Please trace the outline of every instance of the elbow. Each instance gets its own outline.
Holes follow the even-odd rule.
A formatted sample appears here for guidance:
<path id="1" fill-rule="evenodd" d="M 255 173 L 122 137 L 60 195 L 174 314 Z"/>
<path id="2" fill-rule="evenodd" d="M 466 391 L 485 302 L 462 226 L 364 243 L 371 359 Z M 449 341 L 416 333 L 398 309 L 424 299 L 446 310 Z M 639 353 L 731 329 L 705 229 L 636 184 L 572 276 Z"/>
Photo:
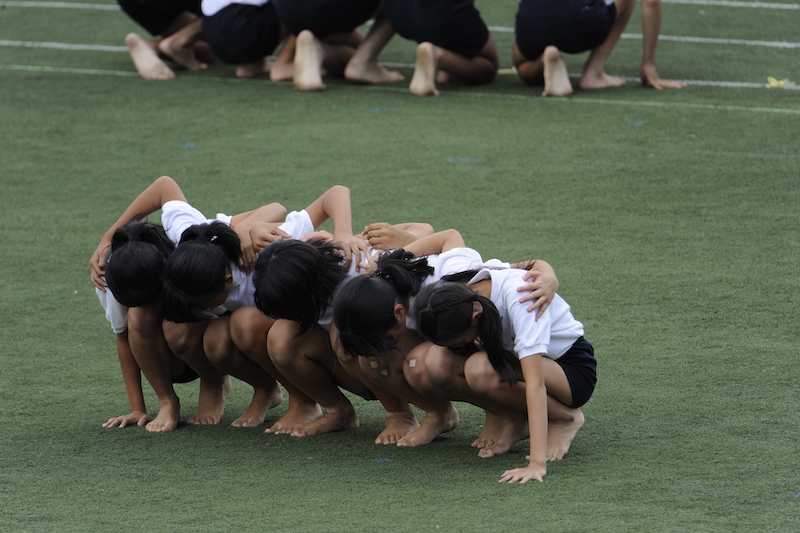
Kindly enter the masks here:
<path id="1" fill-rule="evenodd" d="M 268 207 L 272 210 L 277 214 L 279 218 L 284 219 L 287 213 L 286 207 L 281 204 L 277 202 L 272 202 L 274 203 L 270 203 Z"/>

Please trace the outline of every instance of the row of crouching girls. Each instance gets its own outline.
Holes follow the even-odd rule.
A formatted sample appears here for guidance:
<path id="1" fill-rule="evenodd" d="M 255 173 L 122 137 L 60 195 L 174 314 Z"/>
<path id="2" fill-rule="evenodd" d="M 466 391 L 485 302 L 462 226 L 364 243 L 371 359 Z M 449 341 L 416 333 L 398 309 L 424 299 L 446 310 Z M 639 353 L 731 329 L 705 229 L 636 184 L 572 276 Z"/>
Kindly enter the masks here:
<path id="1" fill-rule="evenodd" d="M 512 264 L 483 259 L 454 229 L 437 233 L 426 223 L 371 224 L 359 235 L 353 235 L 349 190 L 335 185 L 303 210 L 289 213 L 275 202 L 233 217 L 220 214 L 210 220 L 188 203 L 177 183 L 162 176 L 136 198 L 102 239 L 90 261 L 92 279 L 117 337 L 118 353 L 129 400 L 130 413 L 108 419 L 104 427 L 145 426 L 151 432 L 168 432 L 180 423 L 180 401 L 172 384 L 200 378 L 198 408 L 187 424 L 215 424 L 221 421 L 232 375 L 254 387 L 251 404 L 231 425 L 250 428 L 264 423 L 269 409 L 283 402 L 280 384 L 289 396 L 286 412 L 265 431 L 301 437 L 356 428 L 359 417 L 343 390 L 383 404 L 387 425 L 374 442 L 409 447 L 421 446 L 458 426 L 459 414 L 452 401 L 470 402 L 486 411 L 485 427 L 473 444 L 482 458 L 503 454 L 520 440 L 531 437 L 530 461 L 526 467 L 505 472 L 500 481 L 543 480 L 546 460 L 562 459 L 584 421 L 579 407 L 591 397 L 597 375 L 591 345 L 583 339 L 583 328 L 557 293 L 558 281 L 552 268 L 542 260 Z M 155 420 L 149 419 L 142 392 L 141 373 L 154 389 L 160 406 Z M 162 210 L 162 225 L 140 221 L 145 215 Z M 328 219 L 332 219 L 334 233 L 316 231 Z M 426 413 L 420 424 L 410 405 Z"/>
<path id="2" fill-rule="evenodd" d="M 376 84 L 403 81 L 404 76 L 379 64 L 380 53 L 395 34 L 417 43 L 414 72 L 409 85 L 410 93 L 423 96 L 440 94 L 437 85 L 455 79 L 473 85 L 489 83 L 495 78 L 500 63 L 497 48 L 473 0 L 171 0 L 118 0 L 124 12 L 154 37 L 147 40 L 132 32 L 125 40 L 135 67 L 143 78 L 154 80 L 174 79 L 175 74 L 162 57 L 187 70 L 201 70 L 214 58 L 236 66 L 236 77 L 247 78 L 267 73 L 272 81 L 292 80 L 297 89 L 307 91 L 324 90 L 323 75 L 343 77 L 356 82 Z M 514 24 L 515 39 L 511 52 L 514 66 L 523 82 L 544 87 L 544 96 L 565 96 L 574 92 L 562 54 L 590 53 L 578 84 L 583 90 L 621 86 L 625 80 L 604 73 L 605 63 L 624 30 L 634 10 L 635 0 L 578 0 L 570 3 L 557 0 L 521 0 Z M 642 0 L 643 52 L 639 75 L 643 84 L 659 89 L 684 87 L 684 83 L 660 79 L 654 64 L 661 18 L 661 0 Z M 366 36 L 357 29 L 372 20 Z"/>

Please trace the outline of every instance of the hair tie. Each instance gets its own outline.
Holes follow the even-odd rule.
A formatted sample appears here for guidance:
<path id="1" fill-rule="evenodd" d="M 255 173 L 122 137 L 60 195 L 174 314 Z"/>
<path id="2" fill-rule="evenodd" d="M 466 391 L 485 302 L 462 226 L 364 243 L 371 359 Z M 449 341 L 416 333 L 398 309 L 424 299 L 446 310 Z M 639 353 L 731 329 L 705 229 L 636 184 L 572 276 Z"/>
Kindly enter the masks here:
<path id="1" fill-rule="evenodd" d="M 387 273 L 380 269 L 378 269 L 372 274 L 376 277 L 382 278 L 386 280 L 386 281 L 390 281 L 391 276 Z"/>

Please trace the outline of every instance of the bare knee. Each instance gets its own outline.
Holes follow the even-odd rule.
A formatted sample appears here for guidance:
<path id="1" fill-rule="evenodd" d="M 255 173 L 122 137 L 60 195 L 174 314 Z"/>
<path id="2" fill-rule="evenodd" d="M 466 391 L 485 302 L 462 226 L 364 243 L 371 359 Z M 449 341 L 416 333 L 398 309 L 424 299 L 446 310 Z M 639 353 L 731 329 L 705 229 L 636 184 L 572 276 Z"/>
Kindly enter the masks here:
<path id="1" fill-rule="evenodd" d="M 454 377 L 459 371 L 457 358 L 459 357 L 450 350 L 444 347 L 434 345 L 428 350 L 425 360 L 425 367 L 428 378 L 433 385 L 437 387 L 442 388 L 452 381 Z"/>
<path id="2" fill-rule="evenodd" d="M 294 336 L 299 327 L 296 323 L 284 320 L 278 320 L 273 326 L 267 336 L 267 350 L 272 361 L 277 368 L 286 368 L 291 366 L 294 358 L 294 352 L 297 344 Z"/>
<path id="3" fill-rule="evenodd" d="M 150 336 L 161 333 L 161 320 L 158 313 L 154 308 L 148 307 L 135 307 L 129 309 L 128 320 L 128 326 L 129 330 L 144 336 Z"/>
<path id="4" fill-rule="evenodd" d="M 233 343 L 231 339 L 229 328 L 229 318 L 221 318 L 212 322 L 206 330 L 203 336 L 203 348 L 206 355 L 211 362 L 217 364 L 225 360 L 231 352 L 233 348 Z"/>
<path id="5" fill-rule="evenodd" d="M 467 383 L 472 390 L 480 394 L 487 394 L 488 392 L 504 385 L 503 380 L 491 364 L 485 352 L 479 352 L 469 357 L 465 364 L 464 369 L 465 376 Z"/>
<path id="6" fill-rule="evenodd" d="M 403 371 L 406 380 L 410 386 L 422 394 L 428 394 L 432 392 L 432 388 L 427 376 L 425 361 L 427 353 L 432 345 L 430 342 L 424 342 L 410 350 L 407 356 Z"/>
<path id="7" fill-rule="evenodd" d="M 272 320 L 265 316 L 255 306 L 246 306 L 237 310 L 231 315 L 229 325 L 230 336 L 237 347 L 246 352 L 266 349 L 266 335 L 272 324 Z"/>
<path id="8" fill-rule="evenodd" d="M 182 359 L 188 354 L 199 347 L 199 339 L 193 334 L 194 330 L 190 324 L 178 324 L 164 320 L 163 325 L 163 331 L 165 339 L 171 351 L 178 357 Z"/>

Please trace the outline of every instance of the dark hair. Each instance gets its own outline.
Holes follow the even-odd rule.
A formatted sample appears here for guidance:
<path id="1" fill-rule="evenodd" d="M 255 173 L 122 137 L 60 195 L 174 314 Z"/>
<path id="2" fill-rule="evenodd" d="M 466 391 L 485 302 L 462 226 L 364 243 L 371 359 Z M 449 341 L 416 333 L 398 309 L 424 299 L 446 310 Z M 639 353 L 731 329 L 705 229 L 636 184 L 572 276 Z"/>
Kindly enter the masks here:
<path id="1" fill-rule="evenodd" d="M 299 336 L 306 332 L 313 324 L 317 322 L 330 304 L 337 286 L 347 275 L 340 252 L 331 242 L 323 240 L 313 240 L 306 242 L 293 239 L 272 242 L 260 252 L 257 260 L 253 277 L 255 288 L 255 302 L 258 309 L 270 318 L 290 320 L 300 323 Z"/>
<path id="2" fill-rule="evenodd" d="M 512 385 L 517 382 L 521 366 L 516 356 L 503 347 L 502 324 L 499 312 L 491 300 L 475 293 L 463 283 L 446 280 L 451 276 L 447 276 L 441 280 L 422 289 L 417 296 L 414 306 L 414 313 L 420 333 L 433 343 L 444 346 L 447 342 L 461 335 L 471 327 L 473 308 L 473 302 L 478 301 L 483 308 L 478 325 L 478 339 L 493 367 L 504 380 Z"/>
<path id="3" fill-rule="evenodd" d="M 156 304 L 162 291 L 166 259 L 174 250 L 174 245 L 167 236 L 162 226 L 142 221 L 133 221 L 116 230 L 112 238 L 110 255 L 107 259 L 105 277 L 109 288 L 118 302 L 127 307 L 136 307 Z"/>
<path id="4" fill-rule="evenodd" d="M 167 262 L 162 302 L 164 318 L 177 323 L 202 321 L 207 318 L 205 311 L 208 303 L 225 290 L 225 277 L 231 270 L 230 263 L 238 263 L 241 254 L 239 237 L 229 225 L 216 221 L 192 226 L 185 230 L 177 247 Z"/>
<path id="5" fill-rule="evenodd" d="M 339 333 L 339 341 L 343 351 L 349 355 L 371 357 L 381 355 L 393 347 L 394 340 L 386 334 L 396 323 L 393 309 L 398 298 L 408 305 L 408 298 L 419 290 L 424 280 L 435 272 L 433 267 L 429 266 L 426 258 L 415 258 L 412 253 L 399 249 L 381 255 L 377 263 L 377 270 L 373 274 L 356 278 L 343 287 L 336 295 L 333 302 L 333 319 Z"/>

